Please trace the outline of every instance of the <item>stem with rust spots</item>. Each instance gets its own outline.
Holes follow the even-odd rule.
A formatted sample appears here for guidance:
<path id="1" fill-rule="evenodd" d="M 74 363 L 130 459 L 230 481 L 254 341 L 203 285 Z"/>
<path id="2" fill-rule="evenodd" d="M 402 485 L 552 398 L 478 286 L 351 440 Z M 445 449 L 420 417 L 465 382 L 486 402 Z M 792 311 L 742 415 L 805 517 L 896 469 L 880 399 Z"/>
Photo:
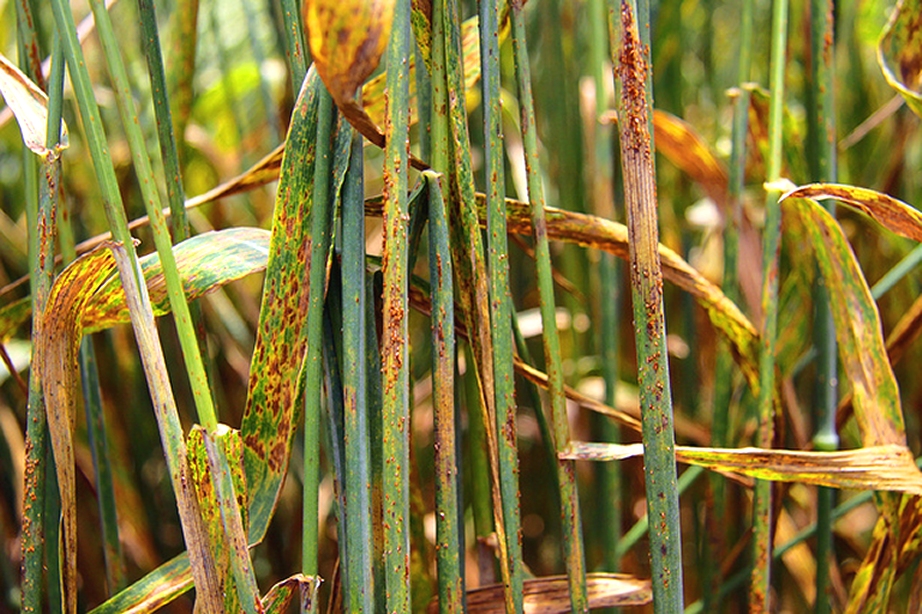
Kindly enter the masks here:
<path id="1" fill-rule="evenodd" d="M 672 403 L 669 379 L 662 292 L 663 278 L 659 259 L 654 161 L 652 155 L 647 79 L 651 69 L 649 48 L 640 41 L 638 20 L 649 21 L 649 14 L 637 15 L 632 1 L 622 0 L 620 9 L 621 25 L 621 44 L 616 64 L 621 82 L 620 113 L 620 141 L 629 239 L 632 297 L 640 393 L 648 517 L 651 522 L 650 543 L 651 570 L 655 613 L 680 612 L 683 606 L 683 591 L 679 500 L 677 487 Z"/>
<path id="2" fill-rule="evenodd" d="M 408 334 L 408 265 L 407 227 L 409 218 L 407 200 L 408 170 L 409 78 L 410 0 L 397 0 L 392 32 L 387 55 L 387 88 L 385 129 L 386 141 L 384 171 L 384 239 L 382 265 L 384 284 L 382 367 L 383 384 L 382 435 L 384 472 L 383 509 L 387 612 L 410 612 L 409 487 L 409 360 L 407 344 Z"/>

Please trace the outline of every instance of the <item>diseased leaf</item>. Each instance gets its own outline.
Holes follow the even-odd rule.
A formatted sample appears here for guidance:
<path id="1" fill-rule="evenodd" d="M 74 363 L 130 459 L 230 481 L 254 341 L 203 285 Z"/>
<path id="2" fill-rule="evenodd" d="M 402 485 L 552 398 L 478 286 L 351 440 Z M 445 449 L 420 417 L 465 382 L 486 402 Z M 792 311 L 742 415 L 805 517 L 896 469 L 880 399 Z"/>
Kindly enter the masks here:
<path id="1" fill-rule="evenodd" d="M 241 527 L 224 517 L 220 500 L 221 493 L 217 487 L 222 482 L 233 483 L 233 489 L 238 498 L 237 507 L 244 515 L 247 508 L 242 446 L 238 431 L 222 427 L 214 438 L 196 424 L 189 433 L 187 442 L 189 474 L 209 540 L 210 547 L 215 561 L 217 579 L 224 598 L 224 607 L 226 612 L 252 611 L 257 608 L 258 592 L 254 593 L 255 579 L 248 583 L 242 592 L 234 566 L 250 568 L 249 555 L 246 548 L 245 518 Z M 222 446 L 230 476 L 215 475 L 214 467 L 220 466 L 214 457 L 214 448 L 218 445 Z M 244 595 L 250 595 L 250 602 L 243 603 Z"/>
<path id="2" fill-rule="evenodd" d="M 878 48 L 878 62 L 885 78 L 889 84 L 903 96 L 909 106 L 918 116 L 922 116 L 922 97 L 919 90 L 922 85 L 922 3 L 918 0 L 900 0 L 892 12 L 889 20 L 882 33 Z"/>
<path id="3" fill-rule="evenodd" d="M 308 32 L 310 50 L 317 71 L 335 101 L 352 100 L 357 90 L 378 66 L 389 39 L 395 4 L 393 0 L 309 0 L 304 4 L 305 26 Z"/>
<path id="4" fill-rule="evenodd" d="M 250 508 L 249 513 L 249 535 L 251 544 L 261 540 L 271 519 L 282 483 L 287 472 L 292 440 L 301 408 L 297 400 L 299 373 L 305 351 L 305 325 L 308 290 L 306 286 L 310 248 L 309 217 L 311 211 L 318 92 L 323 85 L 315 71 L 311 70 L 306 78 L 292 115 L 276 200 L 265 283 L 254 352 L 251 362 L 247 404 L 241 425 Z M 335 179 L 332 186 L 335 194 L 341 188 L 349 158 L 350 136 L 339 118 L 335 133 L 333 165 Z"/>
<path id="5" fill-rule="evenodd" d="M 306 576 L 302 574 L 296 574 L 275 584 L 262 599 L 262 604 L 267 614 L 281 614 L 287 611 L 289 604 L 297 589 L 302 597 L 302 612 L 315 611 L 316 607 L 317 592 L 322 580 L 318 577 Z"/>
<path id="6" fill-rule="evenodd" d="M 835 199 L 863 212 L 894 233 L 907 238 L 922 242 L 922 214 L 912 206 L 890 196 L 870 189 L 847 185 L 818 183 L 798 187 L 782 195 L 781 202 L 789 198 L 811 198 L 816 200 Z"/>
<path id="7" fill-rule="evenodd" d="M 866 447 L 848 451 L 818 452 L 749 448 L 728 449 L 676 446 L 676 455 L 679 462 L 696 465 L 723 472 L 730 472 L 763 480 L 805 483 L 843 489 L 884 490 L 922 494 L 922 474 L 915 465 L 911 452 L 904 446 L 892 444 Z M 564 458 L 579 460 L 620 460 L 643 455 L 643 444 L 616 444 L 572 442 Z"/>
<path id="8" fill-rule="evenodd" d="M 174 246 L 174 252 L 187 300 L 194 300 L 230 282 L 265 269 L 268 256 L 269 232 L 263 229 L 240 227 L 209 232 L 193 237 Z M 129 316 L 119 278 L 111 274 L 104 284 L 89 297 L 81 321 L 84 334 L 94 333 L 116 325 L 129 323 Z M 154 314 L 158 316 L 171 312 L 158 255 L 154 252 L 139 259 L 146 279 Z M 0 309 L 0 341 L 8 339 L 16 329 L 27 321 L 31 314 L 31 302 L 28 296 Z"/>
<path id="9" fill-rule="evenodd" d="M 17 119 L 24 142 L 29 149 L 40 156 L 55 155 L 68 146 L 68 135 L 66 125 L 62 120 L 60 141 L 53 151 L 47 148 L 47 97 L 45 93 L 2 54 L 0 54 L 0 92 Z"/>

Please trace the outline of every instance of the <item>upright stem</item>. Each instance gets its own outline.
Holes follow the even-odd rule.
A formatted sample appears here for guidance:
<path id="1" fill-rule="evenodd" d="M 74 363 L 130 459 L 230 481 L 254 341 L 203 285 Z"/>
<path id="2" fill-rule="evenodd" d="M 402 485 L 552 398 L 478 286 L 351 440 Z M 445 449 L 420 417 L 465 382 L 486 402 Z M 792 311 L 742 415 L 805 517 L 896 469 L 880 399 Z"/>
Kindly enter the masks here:
<path id="1" fill-rule="evenodd" d="M 323 312 L 327 263 L 331 241 L 330 212 L 332 208 L 330 196 L 332 157 L 331 139 L 335 109 L 332 98 L 324 85 L 319 86 L 315 158 L 310 219 L 311 228 L 308 262 L 308 306 L 305 362 L 304 411 L 304 459 L 302 571 L 306 575 L 316 575 L 318 571 L 318 496 L 320 476 L 320 458 L 323 340 Z"/>
<path id="2" fill-rule="evenodd" d="M 345 526 L 346 564 L 343 568 L 345 597 L 344 602 L 350 611 L 370 612 L 374 610 L 374 598 L 373 549 L 368 545 L 373 543 L 371 487 L 371 462 L 366 377 L 366 290 L 363 162 L 363 138 L 357 131 L 353 136 L 350 164 L 343 188 L 342 209 L 342 259 L 343 363 L 345 462 L 345 496 L 346 504 L 343 516 Z"/>
<path id="3" fill-rule="evenodd" d="M 46 145 L 50 152 L 41 163 L 42 179 L 38 177 L 38 165 L 30 150 L 23 148 L 29 242 L 28 250 L 32 297 L 32 312 L 37 315 L 33 320 L 32 340 L 34 348 L 42 332 L 42 315 L 51 288 L 54 262 L 55 211 L 61 166 L 57 151 L 60 134 L 64 63 L 60 44 L 54 46 L 46 138 Z M 32 368 L 29 377 L 26 423 L 26 454 L 21 546 L 21 584 L 23 612 L 42 612 L 42 597 L 47 592 L 42 585 L 45 550 L 45 509 L 49 500 L 58 496 L 46 486 L 46 477 L 55 476 L 54 467 L 49 471 L 47 460 L 53 460 L 48 443 L 44 400 L 39 369 Z M 37 39 L 30 25 L 32 20 L 28 2 L 17 3 L 22 56 L 28 57 L 27 49 L 37 50 Z M 59 564 L 48 568 L 49 582 L 59 585 Z M 31 77 L 41 79 L 41 72 L 34 74 L 34 63 L 26 63 L 25 70 Z M 51 518 L 51 522 L 57 524 L 59 518 Z"/>
<path id="4" fill-rule="evenodd" d="M 652 145 L 649 84 L 651 65 L 649 46 L 642 42 L 638 23 L 649 28 L 649 9 L 635 12 L 635 4 L 629 0 L 622 0 L 620 8 L 621 26 L 621 43 L 617 63 L 621 86 L 619 113 L 620 138 L 629 241 L 632 296 L 644 449 L 644 463 L 648 517 L 654 522 L 650 537 L 651 568 L 655 612 L 661 613 L 682 611 L 683 589 L 679 499 L 677 485 L 672 401 L 669 376 L 663 304 L 663 280 L 658 248 L 657 209 L 654 162 Z"/>

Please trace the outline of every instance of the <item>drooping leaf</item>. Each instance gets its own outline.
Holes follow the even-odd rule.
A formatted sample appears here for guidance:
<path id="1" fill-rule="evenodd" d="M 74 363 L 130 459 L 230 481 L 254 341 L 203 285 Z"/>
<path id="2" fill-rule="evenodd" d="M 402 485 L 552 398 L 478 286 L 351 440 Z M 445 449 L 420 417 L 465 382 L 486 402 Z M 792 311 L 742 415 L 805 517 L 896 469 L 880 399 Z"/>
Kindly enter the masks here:
<path id="1" fill-rule="evenodd" d="M 174 252 L 187 300 L 194 300 L 230 282 L 265 269 L 268 257 L 269 232 L 263 229 L 240 227 L 204 233 L 191 238 L 174 246 Z M 124 295 L 119 279 L 111 274 L 107 281 L 89 297 L 81 319 L 83 335 L 130 322 Z M 157 317 L 170 311 L 158 254 L 152 253 L 139 259 L 146 279 L 154 313 Z M 27 321 L 31 314 L 31 303 L 28 296 L 0 309 L 0 340 L 7 340 L 16 329 Z"/>
<path id="2" fill-rule="evenodd" d="M 77 534 L 73 437 L 77 404 L 77 358 L 82 329 L 82 319 L 86 305 L 97 289 L 116 268 L 109 249 L 103 247 L 77 260 L 64 270 L 52 286 L 45 312 L 35 319 L 38 329 L 35 363 L 41 374 L 45 399 L 46 412 L 57 474 L 63 520 L 62 529 L 63 589 L 68 612 L 76 611 L 76 590 Z"/>
<path id="3" fill-rule="evenodd" d="M 922 214 L 912 206 L 890 196 L 871 189 L 841 184 L 818 183 L 798 187 L 781 196 L 782 202 L 789 198 L 811 198 L 816 200 L 835 199 L 864 213 L 891 231 L 901 236 L 922 242 Z"/>
<path id="4" fill-rule="evenodd" d="M 853 391 L 855 411 L 864 446 L 889 444 L 905 445 L 904 425 L 898 389 L 884 346 L 879 315 L 863 275 L 849 246 L 834 218 L 813 200 L 789 197 L 784 203 L 784 212 L 805 229 L 812 242 L 819 268 L 824 278 L 835 326 L 840 359 Z"/>
<path id="5" fill-rule="evenodd" d="M 190 571 L 188 554 L 184 552 L 156 569 L 90 611 L 90 614 L 122 614 L 126 612 L 153 612 L 171 602 L 191 588 L 193 582 Z"/>
<path id="6" fill-rule="evenodd" d="M 725 449 L 676 446 L 676 454 L 679 462 L 705 467 L 718 471 L 735 473 L 763 480 L 806 483 L 844 489 L 883 490 L 922 494 L 922 475 L 916 467 L 911 452 L 904 446 L 890 444 L 843 451 L 821 452 L 751 448 Z M 643 455 L 643 444 L 616 444 L 572 442 L 565 458 L 602 461 L 619 460 Z"/>
<path id="7" fill-rule="evenodd" d="M 317 592 L 322 580 L 318 577 L 306 576 L 302 574 L 296 574 L 279 582 L 272 587 L 262 599 L 262 603 L 267 614 L 281 614 L 287 611 L 290 602 L 296 590 L 300 592 L 302 599 L 302 612 L 316 611 Z"/>
<path id="8" fill-rule="evenodd" d="M 4 56 L 0 53 L 0 93 L 18 121 L 24 143 L 33 152 L 43 157 L 49 154 L 56 154 L 68 146 L 68 135 L 66 125 L 62 120 L 60 141 L 53 151 L 47 148 L 47 125 L 48 121 L 47 106 L 48 100 L 46 94 L 32 81 Z"/>
<path id="9" fill-rule="evenodd" d="M 304 4 L 305 24 L 308 31 L 310 50 L 318 73 L 335 101 L 353 99 L 357 90 L 378 66 L 389 39 L 395 4 L 393 0 L 309 0 Z"/>
<path id="10" fill-rule="evenodd" d="M 892 444 L 905 447 L 905 432 L 899 393 L 883 341 L 879 315 L 863 275 L 850 248 L 834 218 L 814 200 L 803 198 L 790 198 L 784 201 L 785 213 L 804 229 L 812 242 L 820 272 L 824 279 L 835 327 L 841 365 L 852 388 L 854 412 L 864 446 L 868 447 Z M 915 551 L 904 552 L 897 548 L 903 531 L 900 508 L 916 513 L 922 500 L 917 496 L 885 494 L 879 498 L 880 515 L 871 545 L 852 584 L 848 612 L 875 611 L 886 609 L 894 579 L 906 563 L 900 556 L 915 558 Z"/>
<path id="11" fill-rule="evenodd" d="M 893 10 L 881 36 L 878 48 L 878 62 L 885 78 L 889 84 L 903 96 L 909 106 L 917 115 L 922 116 L 922 96 L 919 91 L 922 84 L 922 3 L 918 0 L 900 0 Z"/>
<path id="12" fill-rule="evenodd" d="M 654 141 L 657 152 L 662 154 L 671 162 L 701 186 L 712 200 L 724 206 L 727 197 L 728 179 L 727 171 L 724 165 L 714 154 L 706 143 L 691 125 L 672 114 L 661 110 L 653 110 Z M 602 120 L 606 122 L 617 122 L 617 114 L 612 111 L 603 115 Z"/>
<path id="13" fill-rule="evenodd" d="M 390 36 L 394 13 L 395 0 L 309 0 L 305 5 L 305 25 L 309 34 L 309 45 L 317 71 L 340 111 L 356 129 L 372 142 L 380 147 L 384 147 L 384 135 L 356 98 L 356 93 L 370 74 L 377 68 Z"/>

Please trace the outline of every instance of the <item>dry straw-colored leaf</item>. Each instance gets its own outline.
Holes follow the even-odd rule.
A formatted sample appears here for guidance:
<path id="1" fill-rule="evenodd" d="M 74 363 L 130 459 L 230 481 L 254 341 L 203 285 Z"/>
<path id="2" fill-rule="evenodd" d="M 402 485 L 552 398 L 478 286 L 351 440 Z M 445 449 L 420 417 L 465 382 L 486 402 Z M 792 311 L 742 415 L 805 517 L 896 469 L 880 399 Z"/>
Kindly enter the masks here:
<path id="1" fill-rule="evenodd" d="M 911 452 L 904 446 L 891 444 L 867 447 L 844 451 L 824 452 L 765 449 L 752 447 L 733 449 L 676 446 L 676 457 L 679 462 L 705 467 L 716 471 L 734 473 L 763 480 L 804 483 L 843 489 L 895 491 L 922 495 L 922 474 L 915 465 Z M 619 444 L 571 442 L 569 450 L 561 457 L 576 460 L 593 460 L 597 461 L 620 460 L 643 455 L 643 444 Z"/>

